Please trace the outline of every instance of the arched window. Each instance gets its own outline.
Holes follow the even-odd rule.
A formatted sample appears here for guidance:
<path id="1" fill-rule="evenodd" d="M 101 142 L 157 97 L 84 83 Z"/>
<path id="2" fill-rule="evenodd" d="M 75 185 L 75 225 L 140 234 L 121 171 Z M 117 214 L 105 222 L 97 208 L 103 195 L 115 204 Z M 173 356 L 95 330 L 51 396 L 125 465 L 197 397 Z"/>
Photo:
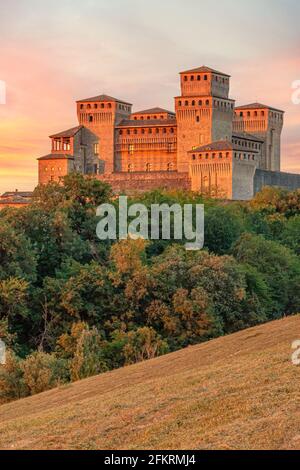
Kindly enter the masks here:
<path id="1" fill-rule="evenodd" d="M 251 114 L 249 110 L 247 113 L 248 118 L 249 117 L 251 117 Z"/>
<path id="2" fill-rule="evenodd" d="M 130 135 L 130 131 L 131 130 L 127 129 L 127 135 Z"/>
<path id="3" fill-rule="evenodd" d="M 199 74 L 197 77 L 197 81 L 200 81 L 201 80 L 201 76 Z"/>
<path id="4" fill-rule="evenodd" d="M 130 164 L 128 166 L 128 171 L 129 173 L 133 171 L 133 166 L 134 165 Z"/>
<path id="5" fill-rule="evenodd" d="M 89 115 L 89 122 L 93 122 L 93 116 L 91 115 Z"/>
<path id="6" fill-rule="evenodd" d="M 173 169 L 173 163 L 168 163 L 167 166 L 167 171 L 172 171 Z"/>
<path id="7" fill-rule="evenodd" d="M 165 127 L 163 130 L 164 135 L 165 134 L 167 133 L 167 129 Z"/>
<path id="8" fill-rule="evenodd" d="M 209 106 L 209 100 L 206 100 L 206 106 Z"/>
<path id="9" fill-rule="evenodd" d="M 195 101 L 193 99 L 192 104 L 192 106 L 195 106 Z"/>
<path id="10" fill-rule="evenodd" d="M 200 116 L 196 116 L 196 122 L 200 122 Z"/>
<path id="11" fill-rule="evenodd" d="M 98 104 L 94 104 L 94 108 L 97 109 L 98 108 Z"/>
<path id="12" fill-rule="evenodd" d="M 146 166 L 146 171 L 149 172 L 151 171 L 152 167 L 153 166 L 149 163 L 147 163 Z"/>
<path id="13" fill-rule="evenodd" d="M 265 116 L 265 112 L 263 110 L 261 113 L 262 116 Z"/>
<path id="14" fill-rule="evenodd" d="M 123 131 L 121 129 L 119 132 L 119 135 L 122 135 L 123 133 Z"/>
<path id="15" fill-rule="evenodd" d="M 159 128 L 156 128 L 156 134 L 159 134 Z"/>
<path id="16" fill-rule="evenodd" d="M 200 105 L 198 106 L 202 106 L 202 100 L 199 100 L 198 104 Z"/>
<path id="17" fill-rule="evenodd" d="M 104 106 L 104 103 L 101 103 L 101 107 L 103 110 Z"/>
<path id="18" fill-rule="evenodd" d="M 145 134 L 145 130 L 144 127 L 141 131 L 142 134 Z"/>
<path id="19" fill-rule="evenodd" d="M 196 155 L 194 153 L 192 156 L 193 161 L 194 160 L 196 160 Z"/>
<path id="20" fill-rule="evenodd" d="M 186 99 L 185 104 L 186 107 L 187 105 L 188 107 L 189 103 Z"/>
<path id="21" fill-rule="evenodd" d="M 220 160 L 221 159 L 223 155 L 222 154 L 220 151 L 219 156 Z"/>
<path id="22" fill-rule="evenodd" d="M 207 81 L 208 80 L 208 76 L 206 75 L 204 75 L 204 80 Z"/>
<path id="23" fill-rule="evenodd" d="M 82 103 L 80 106 L 81 111 L 83 108 L 84 110 L 84 105 Z"/>
<path id="24" fill-rule="evenodd" d="M 87 106 L 87 109 L 91 109 L 91 105 L 89 103 Z"/>
<path id="25" fill-rule="evenodd" d="M 112 108 L 112 104 L 110 103 L 108 103 L 108 108 Z"/>
<path id="26" fill-rule="evenodd" d="M 190 81 L 194 81 L 194 76 L 192 75 L 190 79 L 192 80 Z"/>
<path id="27" fill-rule="evenodd" d="M 240 115 L 240 117 L 243 117 L 243 112 L 241 110 Z"/>
<path id="28" fill-rule="evenodd" d="M 172 133 L 174 133 L 174 128 L 170 128 L 170 133 L 174 134 Z"/>
<path id="29" fill-rule="evenodd" d="M 181 99 L 178 103 L 179 106 L 182 106 L 182 102 Z"/>
<path id="30" fill-rule="evenodd" d="M 134 129 L 134 134 L 136 135 L 138 133 L 137 129 Z"/>
<path id="31" fill-rule="evenodd" d="M 152 130 L 153 129 L 149 128 L 148 133 L 151 134 L 152 134 Z"/>
<path id="32" fill-rule="evenodd" d="M 187 81 L 188 79 L 188 77 L 186 76 L 184 76 L 184 81 Z"/>

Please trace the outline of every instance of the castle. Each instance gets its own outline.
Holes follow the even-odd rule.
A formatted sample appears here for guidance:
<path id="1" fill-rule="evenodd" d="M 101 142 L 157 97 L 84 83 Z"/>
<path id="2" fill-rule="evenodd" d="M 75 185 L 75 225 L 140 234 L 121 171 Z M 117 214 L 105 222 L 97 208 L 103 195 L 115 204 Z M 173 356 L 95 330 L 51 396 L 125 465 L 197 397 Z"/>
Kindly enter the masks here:
<path id="1" fill-rule="evenodd" d="M 171 189 L 176 188 L 189 189 L 220 198 L 242 200 L 252 199 L 254 192 L 268 180 L 271 185 L 285 181 L 280 172 L 280 143 L 284 117 L 283 111 L 258 103 L 235 107 L 235 101 L 229 98 L 230 75 L 203 66 L 180 73 L 181 94 L 175 98 L 175 112 L 156 107 L 136 112 L 132 112 L 132 104 L 106 95 L 101 95 L 77 101 L 78 126 L 50 136 L 52 146 L 50 154 L 39 158 L 39 183 L 44 184 L 50 181 L 58 181 L 65 175 L 73 171 L 95 176 L 99 179 L 108 182 L 116 192 L 126 192 L 159 188 Z M 300 176 L 288 175 L 287 186 L 300 186 Z"/>

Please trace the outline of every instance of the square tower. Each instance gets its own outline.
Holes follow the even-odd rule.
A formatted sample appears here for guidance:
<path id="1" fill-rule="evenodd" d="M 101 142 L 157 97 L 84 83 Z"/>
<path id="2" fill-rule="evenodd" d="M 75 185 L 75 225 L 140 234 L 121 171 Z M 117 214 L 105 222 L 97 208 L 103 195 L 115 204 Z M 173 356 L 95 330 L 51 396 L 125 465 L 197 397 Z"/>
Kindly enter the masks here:
<path id="1" fill-rule="evenodd" d="M 115 127 L 124 119 L 128 119 L 132 111 L 132 105 L 130 104 L 107 95 L 100 95 L 98 96 L 77 101 L 77 112 L 79 124 L 84 126 L 99 138 L 99 147 L 100 173 L 105 174 L 112 174 L 115 168 Z"/>
<path id="2" fill-rule="evenodd" d="M 282 111 L 260 103 L 251 103 L 251 104 L 240 106 L 235 108 L 235 112 L 233 124 L 233 128 L 235 132 L 246 132 L 262 139 L 263 143 L 259 168 L 265 170 L 276 171 L 280 171 L 281 167 L 281 136 L 284 119 L 284 112 Z"/>
<path id="3" fill-rule="evenodd" d="M 177 121 L 178 153 L 177 154 L 177 167 L 179 172 L 187 172 L 189 169 L 189 161 L 188 152 L 194 148 L 216 141 L 231 141 L 232 135 L 232 125 L 234 105 L 234 100 L 229 99 L 230 76 L 207 67 L 202 67 L 180 73 L 181 85 L 181 96 L 175 98 L 175 106 Z"/>

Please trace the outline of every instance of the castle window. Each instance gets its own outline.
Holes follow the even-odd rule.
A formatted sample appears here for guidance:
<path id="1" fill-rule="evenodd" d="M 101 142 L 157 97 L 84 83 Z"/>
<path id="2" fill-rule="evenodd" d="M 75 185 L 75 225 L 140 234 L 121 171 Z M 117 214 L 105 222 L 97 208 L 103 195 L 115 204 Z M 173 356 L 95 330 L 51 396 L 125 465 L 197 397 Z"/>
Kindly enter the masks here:
<path id="1" fill-rule="evenodd" d="M 170 133 L 174 134 L 172 133 L 174 133 L 174 128 L 170 128 Z"/>
<path id="2" fill-rule="evenodd" d="M 100 144 L 96 143 L 94 145 L 94 155 L 98 155 L 99 153 L 99 145 Z"/>
<path id="3" fill-rule="evenodd" d="M 209 158 L 209 154 L 207 153 L 205 156 L 206 160 L 207 159 Z"/>
<path id="4" fill-rule="evenodd" d="M 132 154 L 130 155 L 134 154 L 134 144 L 129 144 L 128 149 L 129 154 Z"/>
<path id="5" fill-rule="evenodd" d="M 147 163 L 146 166 L 146 170 L 147 172 L 151 172 L 152 168 L 152 165 L 149 163 Z"/>
<path id="6" fill-rule="evenodd" d="M 150 120 L 151 118 L 151 116 L 147 116 L 147 120 Z"/>
<path id="7" fill-rule="evenodd" d="M 219 158 L 222 158 L 223 154 L 222 156 L 222 153 L 219 153 Z"/>
<path id="8" fill-rule="evenodd" d="M 155 121 L 157 118 L 156 114 L 154 117 Z"/>
<path id="9" fill-rule="evenodd" d="M 156 133 L 159 134 L 159 128 L 156 128 Z"/>
<path id="10" fill-rule="evenodd" d="M 108 103 L 108 108 L 112 108 L 112 104 L 110 103 Z"/>
<path id="11" fill-rule="evenodd" d="M 93 116 L 91 115 L 89 115 L 89 122 L 93 122 Z"/>
<path id="12" fill-rule="evenodd" d="M 193 154 L 192 157 L 193 160 L 196 160 L 196 155 Z"/>
<path id="13" fill-rule="evenodd" d="M 137 120 L 137 117 L 135 115 L 134 120 Z"/>
<path id="14" fill-rule="evenodd" d="M 141 131 L 142 134 L 145 134 L 145 130 L 144 127 Z"/>
<path id="15" fill-rule="evenodd" d="M 83 108 L 84 110 L 84 105 L 82 103 L 80 106 L 81 111 Z"/>
<path id="16" fill-rule="evenodd" d="M 195 106 L 195 101 L 193 99 L 192 104 L 192 106 Z"/>
<path id="17" fill-rule="evenodd" d="M 265 112 L 263 110 L 261 113 L 262 116 L 265 116 Z"/>
<path id="18" fill-rule="evenodd" d="M 208 107 L 209 103 L 209 100 L 206 100 L 206 104 Z"/>
<path id="19" fill-rule="evenodd" d="M 198 106 L 202 106 L 202 100 L 199 100 L 198 104 L 200 105 Z"/>
<path id="20" fill-rule="evenodd" d="M 167 171 L 172 171 L 173 169 L 173 164 L 172 163 L 168 163 L 167 166 Z"/>
<path id="21" fill-rule="evenodd" d="M 123 131 L 121 130 L 119 130 L 119 135 L 122 135 L 123 133 Z"/>
<path id="22" fill-rule="evenodd" d="M 196 116 L 196 122 L 200 122 L 200 116 Z"/>
<path id="23" fill-rule="evenodd" d="M 189 103 L 186 99 L 185 104 L 186 107 L 187 105 L 188 107 Z"/>
<path id="24" fill-rule="evenodd" d="M 53 146 L 54 144 L 54 151 L 58 151 L 61 150 L 61 140 L 59 139 L 54 139 Z"/>
<path id="25" fill-rule="evenodd" d="M 258 115 L 257 111 L 255 111 L 254 114 L 255 117 L 259 116 Z"/>
<path id="26" fill-rule="evenodd" d="M 200 81 L 201 80 L 201 76 L 199 74 L 197 77 L 197 81 Z"/>
<path id="27" fill-rule="evenodd" d="M 188 79 L 188 77 L 186 76 L 184 76 L 184 81 L 187 81 Z"/>
<path id="28" fill-rule="evenodd" d="M 204 75 L 204 80 L 207 81 L 208 80 L 208 76 L 206 75 Z"/>
<path id="29" fill-rule="evenodd" d="M 127 133 L 127 135 L 130 135 L 130 130 L 128 128 Z"/>
<path id="30" fill-rule="evenodd" d="M 167 129 L 165 127 L 163 130 L 164 135 L 165 134 L 167 133 Z"/>
<path id="31" fill-rule="evenodd" d="M 240 117 L 243 117 L 243 112 L 240 112 Z"/>
<path id="32" fill-rule="evenodd" d="M 63 150 L 68 151 L 69 151 L 71 146 L 70 145 L 70 141 L 69 139 L 65 139 L 63 142 Z"/>
<path id="33" fill-rule="evenodd" d="M 248 111 L 247 114 L 248 117 L 252 116 L 251 115 L 250 111 Z"/>
<path id="34" fill-rule="evenodd" d="M 194 76 L 192 75 L 190 79 L 192 80 L 190 81 L 194 81 Z"/>
<path id="35" fill-rule="evenodd" d="M 89 103 L 87 106 L 88 109 L 91 109 L 91 105 Z"/>
<path id="36" fill-rule="evenodd" d="M 226 158 L 229 158 L 229 152 L 226 153 Z"/>
<path id="37" fill-rule="evenodd" d="M 214 152 L 212 155 L 212 158 L 215 158 L 216 154 Z"/>
<path id="38" fill-rule="evenodd" d="M 137 129 L 134 129 L 134 134 L 137 134 L 138 133 Z"/>
<path id="39" fill-rule="evenodd" d="M 104 106 L 104 103 L 101 103 L 101 107 L 103 110 Z"/>
<path id="40" fill-rule="evenodd" d="M 152 130 L 153 129 L 149 128 L 148 133 L 151 134 L 152 134 Z"/>
<path id="41" fill-rule="evenodd" d="M 98 105 L 96 104 L 94 104 L 94 108 L 97 109 L 98 107 Z"/>
<path id="42" fill-rule="evenodd" d="M 182 102 L 181 99 L 178 103 L 179 106 L 182 106 Z"/>

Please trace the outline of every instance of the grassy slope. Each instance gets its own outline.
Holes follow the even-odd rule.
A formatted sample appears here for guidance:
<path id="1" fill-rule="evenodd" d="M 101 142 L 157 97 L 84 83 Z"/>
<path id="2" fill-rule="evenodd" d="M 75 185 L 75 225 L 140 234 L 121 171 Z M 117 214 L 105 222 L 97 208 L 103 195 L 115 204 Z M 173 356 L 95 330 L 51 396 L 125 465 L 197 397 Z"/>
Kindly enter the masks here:
<path id="1" fill-rule="evenodd" d="M 300 337 L 300 315 L 274 322 L 190 348 L 153 360 L 115 371 L 0 407 L 0 448 L 31 449 L 60 449 L 64 448 L 89 449 L 238 449 L 242 448 L 291 449 L 300 449 L 300 368 L 291 364 L 291 342 Z"/>

